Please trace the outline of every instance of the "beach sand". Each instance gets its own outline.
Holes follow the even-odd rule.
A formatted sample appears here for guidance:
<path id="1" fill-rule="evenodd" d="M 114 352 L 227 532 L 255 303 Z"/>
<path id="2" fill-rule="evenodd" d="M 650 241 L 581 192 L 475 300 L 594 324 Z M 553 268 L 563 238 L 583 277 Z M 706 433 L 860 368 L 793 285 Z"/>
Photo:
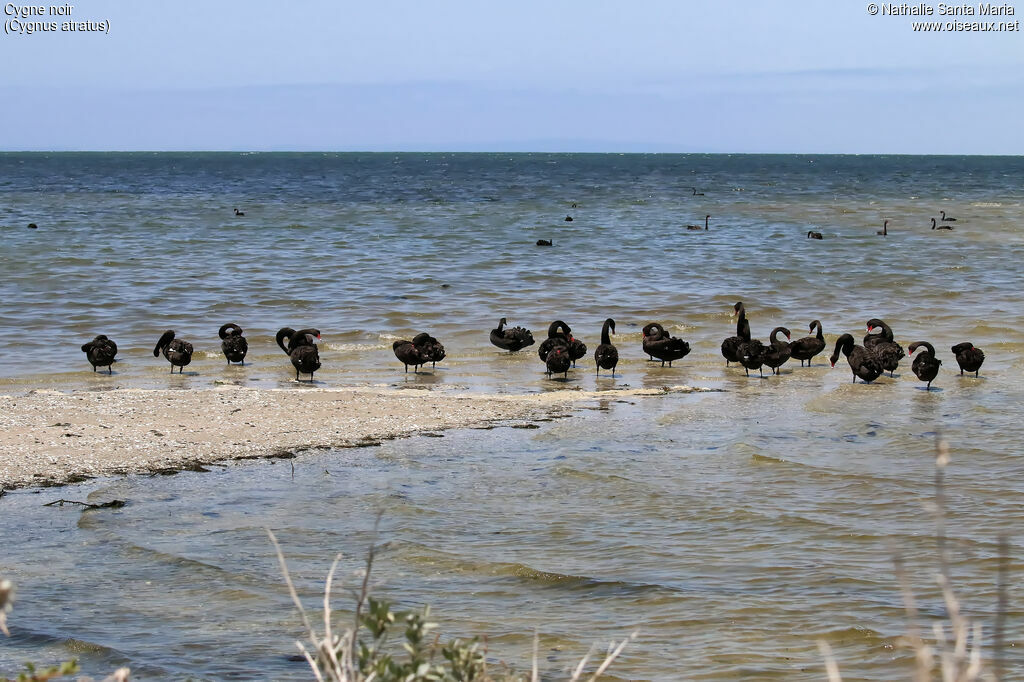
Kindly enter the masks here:
<path id="1" fill-rule="evenodd" d="M 662 395 L 667 391 L 646 389 L 593 392 L 566 390 L 524 395 L 442 394 L 435 391 L 351 388 L 257 389 L 227 386 L 204 390 L 122 390 L 67 392 L 39 390 L 23 395 L 0 395 L 0 489 L 67 483 L 89 477 L 183 469 L 216 461 L 284 456 L 306 449 L 368 445 L 386 439 L 450 428 L 478 426 L 497 421 L 526 420 L 563 412 L 567 405 L 589 400 L 641 395 Z M 672 392 L 700 390 L 682 386 L 673 388 Z"/>

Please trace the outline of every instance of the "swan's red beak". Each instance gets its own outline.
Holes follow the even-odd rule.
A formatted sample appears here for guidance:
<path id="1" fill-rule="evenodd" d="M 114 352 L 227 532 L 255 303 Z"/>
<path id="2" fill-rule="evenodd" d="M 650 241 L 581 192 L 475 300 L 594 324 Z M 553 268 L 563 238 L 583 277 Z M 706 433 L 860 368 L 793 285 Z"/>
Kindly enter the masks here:
<path id="1" fill-rule="evenodd" d="M 791 338 L 790 334 L 787 334 L 786 336 L 787 340 L 791 340 Z"/>
<path id="2" fill-rule="evenodd" d="M 835 362 L 831 362 L 831 367 L 834 368 L 835 364 Z"/>

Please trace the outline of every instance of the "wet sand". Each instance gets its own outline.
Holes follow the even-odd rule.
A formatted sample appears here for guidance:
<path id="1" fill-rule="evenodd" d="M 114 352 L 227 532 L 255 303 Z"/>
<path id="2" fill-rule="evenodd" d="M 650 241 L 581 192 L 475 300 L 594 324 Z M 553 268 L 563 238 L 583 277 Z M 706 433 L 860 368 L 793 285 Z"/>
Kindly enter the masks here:
<path id="1" fill-rule="evenodd" d="M 24 395 L 2 395 L 0 403 L 0 489 L 60 484 L 91 477 L 183 469 L 224 460 L 288 456 L 306 449 L 369 445 L 381 440 L 444 429 L 479 426 L 492 422 L 538 418 L 582 401 L 637 395 L 660 395 L 667 391 L 646 389 L 597 392 L 566 390 L 523 395 L 440 394 L 434 391 L 351 388 L 258 389 L 229 386 L 205 390 L 124 390 L 68 392 L 40 390 Z M 671 391 L 701 390 L 680 386 Z"/>

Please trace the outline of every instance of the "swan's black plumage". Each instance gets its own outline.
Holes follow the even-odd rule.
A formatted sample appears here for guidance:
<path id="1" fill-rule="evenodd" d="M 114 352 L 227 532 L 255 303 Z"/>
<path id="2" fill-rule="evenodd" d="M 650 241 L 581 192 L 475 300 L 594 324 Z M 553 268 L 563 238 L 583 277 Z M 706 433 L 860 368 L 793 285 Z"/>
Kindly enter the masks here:
<path id="1" fill-rule="evenodd" d="M 767 349 L 761 341 L 757 339 L 750 339 L 740 344 L 737 350 L 738 362 L 745 368 L 745 372 L 748 377 L 750 369 L 757 369 L 763 378 L 763 374 L 764 356 Z"/>
<path id="2" fill-rule="evenodd" d="M 925 349 L 921 354 L 914 358 L 912 365 L 912 370 L 919 380 L 927 382 L 926 390 L 930 390 L 930 384 L 936 377 L 942 362 L 935 357 L 934 347 L 929 342 L 915 342 L 909 345 L 908 350 L 911 356 L 918 348 L 922 347 Z"/>
<path id="3" fill-rule="evenodd" d="M 808 231 L 807 238 L 811 239 L 822 240 L 824 236 L 820 232 L 812 231 Z"/>
<path id="4" fill-rule="evenodd" d="M 895 343 L 892 329 L 883 321 L 875 317 L 867 321 L 867 329 L 869 333 L 864 338 L 864 347 L 876 356 L 883 370 L 890 371 L 891 376 L 898 367 L 899 361 L 905 357 L 905 351 L 899 344 Z M 876 328 L 882 331 L 878 334 L 869 334 Z"/>
<path id="5" fill-rule="evenodd" d="M 233 362 L 238 362 L 244 365 L 244 359 L 247 353 L 247 341 L 243 335 L 243 331 L 237 324 L 229 323 L 222 326 L 219 331 L 219 336 L 222 340 L 221 348 L 229 364 Z"/>
<path id="6" fill-rule="evenodd" d="M 95 372 L 97 366 L 108 366 L 108 373 L 112 374 L 112 367 L 117 351 L 117 345 L 105 335 L 98 335 L 91 341 L 83 345 L 81 349 L 86 355 Z"/>
<path id="7" fill-rule="evenodd" d="M 189 342 L 174 338 L 176 333 L 172 330 L 167 330 L 159 339 L 153 353 L 156 358 L 162 351 L 165 358 L 170 362 L 172 374 L 175 366 L 179 367 L 179 373 L 183 373 L 183 367 L 191 363 L 193 352 L 193 346 Z"/>
<path id="8" fill-rule="evenodd" d="M 737 302 L 734 306 L 734 314 L 738 315 L 737 324 L 737 332 L 735 336 L 727 338 L 722 342 L 721 351 L 727 362 L 727 368 L 730 362 L 739 362 L 738 348 L 740 344 L 750 340 L 751 336 L 749 324 L 746 319 L 746 315 L 744 306 L 742 302 Z"/>
<path id="9" fill-rule="evenodd" d="M 321 367 L 316 340 L 321 339 L 320 330 L 309 328 L 296 331 L 287 327 L 279 330 L 276 336 L 277 343 L 288 356 L 296 370 L 296 381 L 299 380 L 300 373 L 308 373 L 312 383 L 314 373 Z M 283 343 L 285 339 L 289 340 L 287 346 Z"/>
<path id="10" fill-rule="evenodd" d="M 941 221 L 944 222 L 956 222 L 957 220 L 956 218 L 952 217 L 948 217 L 946 216 L 946 212 L 944 210 L 940 210 L 941 217 Z"/>
<path id="11" fill-rule="evenodd" d="M 769 338 L 770 344 L 764 351 L 763 359 L 764 365 L 769 366 L 772 370 L 774 374 L 780 374 L 779 368 L 791 357 L 791 344 L 780 340 L 776 337 L 780 333 L 785 334 L 786 338 L 790 339 L 790 330 L 784 327 L 777 327 L 772 330 Z"/>
<path id="12" fill-rule="evenodd" d="M 935 218 L 931 218 L 932 223 L 930 228 L 933 230 L 952 230 L 955 228 L 950 225 L 937 225 Z"/>
<path id="13" fill-rule="evenodd" d="M 410 341 L 406 340 L 401 340 L 393 342 L 393 350 L 395 355 L 405 366 L 405 372 L 411 364 L 414 368 L 414 372 L 418 372 L 419 367 L 428 361 L 423 352 Z"/>
<path id="14" fill-rule="evenodd" d="M 806 360 L 809 366 L 813 357 L 823 351 L 826 345 L 823 335 L 821 324 L 819 320 L 813 320 L 809 326 L 809 332 L 813 333 L 816 326 L 817 328 L 817 336 L 812 336 L 804 337 L 790 343 L 791 357 L 801 361 L 801 367 Z"/>
<path id="15" fill-rule="evenodd" d="M 571 330 L 567 324 L 560 320 L 556 320 L 549 325 L 548 332 L 548 338 L 543 341 L 538 349 L 538 355 L 541 361 L 545 361 L 548 354 L 553 347 L 557 345 L 563 345 L 568 346 L 571 335 Z"/>
<path id="16" fill-rule="evenodd" d="M 569 349 L 568 345 L 556 345 L 549 351 L 545 360 L 546 372 L 549 377 L 555 373 L 563 373 L 566 378 L 568 370 L 572 362 L 572 360 L 569 354 Z"/>
<path id="17" fill-rule="evenodd" d="M 703 227 L 698 225 L 686 225 L 686 229 L 690 231 L 704 231 L 708 230 L 708 222 L 711 215 L 706 215 L 705 220 L 705 224 Z"/>
<path id="18" fill-rule="evenodd" d="M 436 362 L 443 360 L 446 356 L 446 352 L 444 346 L 438 340 L 427 333 L 419 333 L 412 340 L 413 345 L 417 348 L 426 360 L 431 362 L 432 368 L 436 367 Z"/>
<path id="19" fill-rule="evenodd" d="M 981 349 L 974 347 L 972 343 L 968 342 L 964 342 L 951 347 L 961 371 L 961 376 L 965 371 L 969 372 L 974 371 L 977 377 L 981 367 L 985 359 L 985 355 Z"/>
<path id="20" fill-rule="evenodd" d="M 601 336 L 601 343 L 595 350 L 595 360 L 597 375 L 601 369 L 611 370 L 613 378 L 614 376 L 614 371 L 619 359 L 617 348 L 611 343 L 610 339 L 609 332 L 614 333 L 615 327 L 615 321 L 611 318 L 607 318 L 603 325 Z"/>
<path id="21" fill-rule="evenodd" d="M 649 355 L 661 361 L 663 366 L 668 361 L 670 368 L 672 362 L 686 356 L 690 351 L 690 345 L 684 340 L 670 336 L 659 323 L 650 323 L 643 328 L 643 350 Z"/>
<path id="22" fill-rule="evenodd" d="M 500 319 L 497 327 L 490 332 L 490 342 L 494 345 L 498 347 L 511 352 L 515 352 L 534 344 L 534 339 L 531 331 L 522 327 L 514 327 L 506 329 L 503 326 L 508 322 L 504 317 Z"/>
<path id="23" fill-rule="evenodd" d="M 883 230 L 879 231 L 877 231 L 877 235 L 883 236 L 887 236 L 887 226 L 889 221 L 885 219 L 883 226 Z"/>
<path id="24" fill-rule="evenodd" d="M 845 353 L 853 375 L 853 384 L 858 377 L 867 382 L 877 379 L 883 372 L 882 368 L 874 354 L 862 347 L 854 344 L 854 337 L 850 334 L 843 334 L 837 340 L 834 352 L 829 360 L 833 368 L 839 357 L 840 352 Z"/>

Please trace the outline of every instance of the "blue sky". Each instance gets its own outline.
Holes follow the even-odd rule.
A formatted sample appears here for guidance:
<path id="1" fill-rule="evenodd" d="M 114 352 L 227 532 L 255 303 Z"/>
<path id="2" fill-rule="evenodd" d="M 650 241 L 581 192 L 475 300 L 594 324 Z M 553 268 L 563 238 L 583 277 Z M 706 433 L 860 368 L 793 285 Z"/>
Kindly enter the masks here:
<path id="1" fill-rule="evenodd" d="M 0 149 L 177 150 L 483 150 L 914 153 L 1023 154 L 1024 138 L 1019 122 L 1024 96 L 1024 36 L 1020 33 L 915 33 L 909 17 L 870 16 L 864 2 L 651 1 L 629 2 L 574 1 L 495 3 L 453 1 L 360 3 L 313 0 L 292 3 L 222 0 L 215 2 L 85 2 L 74 5 L 73 20 L 110 20 L 110 35 L 58 33 L 0 36 Z"/>

